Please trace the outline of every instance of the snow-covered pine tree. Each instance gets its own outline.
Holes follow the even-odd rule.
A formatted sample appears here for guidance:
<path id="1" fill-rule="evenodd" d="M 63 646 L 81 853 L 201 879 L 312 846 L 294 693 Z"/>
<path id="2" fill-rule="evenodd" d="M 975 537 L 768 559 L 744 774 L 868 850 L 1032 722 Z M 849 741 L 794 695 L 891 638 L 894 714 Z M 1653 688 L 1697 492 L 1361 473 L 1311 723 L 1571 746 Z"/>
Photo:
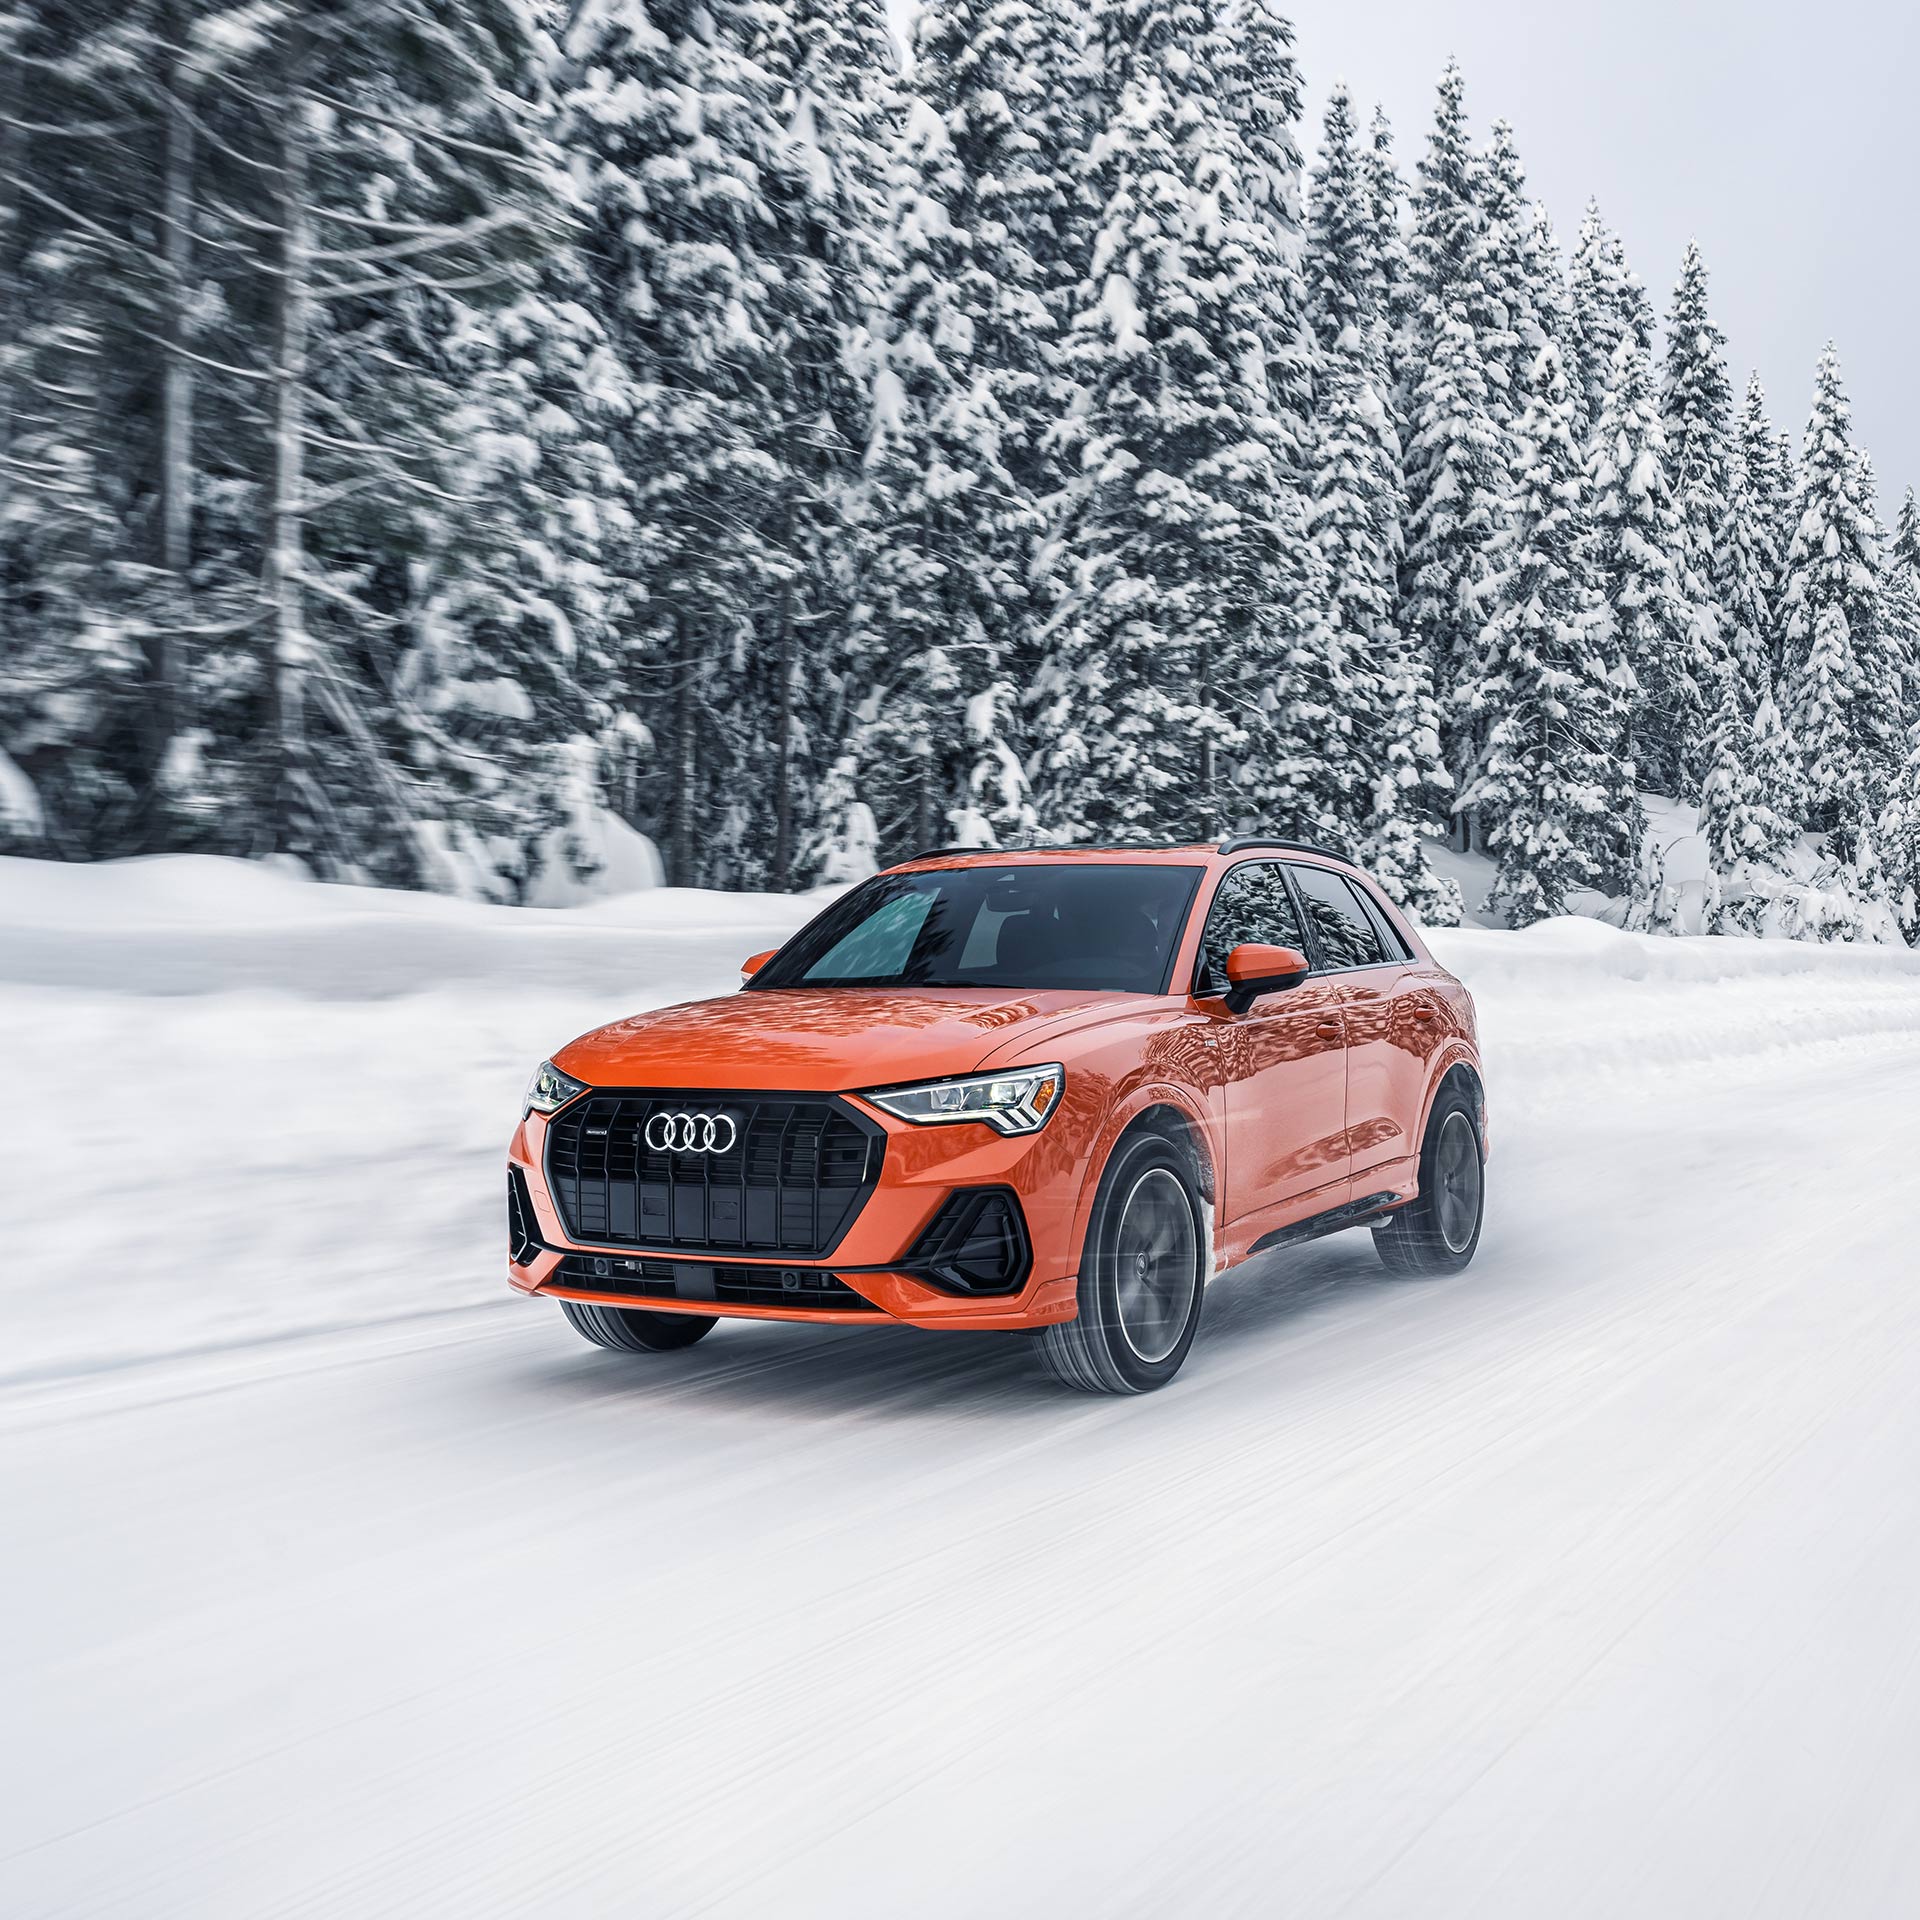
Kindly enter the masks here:
<path id="1" fill-rule="evenodd" d="M 1376 275 L 1375 302 L 1382 321 L 1383 341 L 1397 426 L 1401 420 L 1401 408 L 1418 379 L 1419 300 L 1401 217 L 1406 191 L 1394 157 L 1391 127 L 1383 108 L 1376 106 L 1372 118 L 1369 144 L 1364 159 L 1373 223 L 1372 250 Z"/>
<path id="2" fill-rule="evenodd" d="M 1284 668 L 1298 658 L 1337 688 L 1345 676 L 1314 633 L 1321 616 L 1302 599 L 1296 500 L 1283 471 L 1287 427 L 1275 406 L 1267 359 L 1300 333 L 1298 282 L 1279 231 L 1243 186 L 1262 164 L 1221 108 L 1236 95 L 1214 68 L 1222 44 L 1213 8 L 1199 0 L 1104 0 L 1096 16 L 1103 124 L 1091 152 L 1092 183 L 1102 205 L 1090 270 L 1068 341 L 1069 364 L 1086 397 L 1063 431 L 1067 456 L 1076 468 L 1054 562 L 1062 596 L 1052 617 L 1035 707 L 1042 827 L 1061 840 L 1134 839 L 1215 831 L 1264 793 L 1235 778 L 1237 770 L 1272 775 L 1275 757 L 1248 729 L 1324 725 L 1326 716 L 1292 709 Z"/>
<path id="3" fill-rule="evenodd" d="M 145 0 L 110 9 L 40 0 L 0 20 L 0 747 L 13 800 L 0 819 L 0 846 L 77 859 L 166 846 L 173 826 L 163 795 L 177 737 L 190 720 L 182 698 L 182 628 L 194 618 L 186 574 L 191 561 L 192 383 L 185 358 L 196 185 L 179 74 L 179 33 L 167 7 Z"/>
<path id="4" fill-rule="evenodd" d="M 1920 946 L 1920 719 L 1910 730 L 1907 753 L 1876 825 L 1875 839 L 1886 874 L 1888 890 L 1902 932 L 1910 946 Z"/>
<path id="5" fill-rule="evenodd" d="M 613 445 L 634 487 L 635 537 L 627 571 L 646 586 L 645 620 L 626 651 L 657 751 L 642 786 L 642 811 L 660 834 L 668 877 L 680 885 L 762 874 L 773 810 L 758 773 L 773 747 L 758 724 L 739 724 L 743 695 L 792 573 L 780 518 L 788 475 L 766 441 L 785 419 L 786 370 L 773 364 L 785 317 L 787 263 L 765 249 L 779 232 L 767 194 L 783 155 L 777 85 L 755 56 L 757 18 L 738 0 L 586 0 L 568 25 L 562 79 L 563 123 L 583 198 L 596 305 L 634 402 Z"/>
<path id="6" fill-rule="evenodd" d="M 1788 554 L 1782 600 L 1787 724 L 1803 758 L 1807 795 L 1806 827 L 1838 835 L 1845 853 L 1884 776 L 1877 759 L 1878 731 L 1864 709 L 1884 692 L 1870 683 L 1867 665 L 1877 645 L 1879 573 L 1871 502 L 1865 491 L 1865 473 L 1851 438 L 1851 412 L 1832 345 L 1821 356 L 1795 499 L 1796 525 Z"/>
<path id="7" fill-rule="evenodd" d="M 1699 830 L 1706 847 L 1708 869 L 1702 931 L 1757 937 L 1779 926 L 1781 900 L 1795 882 L 1790 859 L 1798 843 L 1798 767 L 1771 692 L 1763 689 L 1750 710 L 1744 706 L 1740 684 L 1730 676 L 1723 684 L 1699 818 Z"/>
<path id="8" fill-rule="evenodd" d="M 1458 890 L 1432 873 L 1418 827 L 1443 809 L 1451 787 L 1439 763 L 1438 724 L 1425 648 L 1403 637 L 1393 619 L 1397 572 L 1403 552 L 1404 495 L 1399 442 L 1388 410 L 1386 275 L 1377 253 L 1380 229 L 1377 181 L 1358 140 L 1346 91 L 1337 87 L 1329 106 L 1311 193 L 1303 268 L 1308 311 L 1320 351 L 1309 525 L 1327 568 L 1330 620 L 1338 653 L 1350 663 L 1348 696 L 1356 767 L 1350 784 L 1357 807 L 1346 825 L 1348 839 L 1399 902 L 1432 924 L 1454 924 L 1461 913 Z"/>
<path id="9" fill-rule="evenodd" d="M 1600 416 L 1621 342 L 1631 339 L 1650 355 L 1653 345 L 1654 324 L 1651 304 L 1639 279 L 1630 270 L 1620 238 L 1602 219 L 1597 202 L 1587 203 L 1568 269 L 1570 343 L 1568 369 L 1588 432 Z"/>
<path id="10" fill-rule="evenodd" d="M 878 356 L 868 470 L 876 489 L 865 597 L 872 713 L 855 738 L 863 792 L 877 813 L 883 846 L 1028 837 L 1034 819 L 1017 750 L 1019 694 L 1033 609 L 1028 590 L 1044 504 L 1058 489 L 1046 431 L 1063 400 L 1054 364 L 1060 210 L 1067 198 L 1065 131 L 1056 70 L 1074 42 L 1071 22 L 1053 1 L 936 0 L 919 18 L 912 101 L 894 168 L 888 309 Z"/>
<path id="11" fill-rule="evenodd" d="M 1507 530 L 1513 485 L 1509 444 L 1492 419 L 1478 337 L 1462 297 L 1454 300 L 1410 402 L 1405 463 L 1408 503 L 1398 620 L 1401 631 L 1428 648 L 1442 714 L 1445 763 L 1457 785 L 1473 766 L 1481 736 L 1477 687 L 1485 666 L 1481 637 L 1487 620 L 1485 594 L 1497 546 Z M 1471 817 L 1462 814 L 1462 829 L 1471 841 Z"/>
<path id="12" fill-rule="evenodd" d="M 1503 120 L 1492 125 L 1487 153 L 1479 164 L 1481 222 L 1474 242 L 1466 281 L 1488 379 L 1489 410 L 1502 431 L 1512 432 L 1523 409 L 1527 374 L 1549 332 L 1541 306 L 1558 292 L 1547 281 L 1559 271 L 1550 243 L 1542 248 L 1511 126 Z"/>
<path id="13" fill-rule="evenodd" d="M 1897 657 L 1904 688 L 1903 707 L 1909 723 L 1920 722 L 1920 506 L 1912 487 L 1907 488 L 1890 539 L 1883 545 L 1882 620 L 1889 642 Z"/>
<path id="14" fill-rule="evenodd" d="M 1621 342 L 1595 427 L 1590 460 L 1600 580 L 1637 693 L 1632 701 L 1629 758 L 1641 787 L 1686 798 L 1697 794 L 1711 699 L 1718 683 L 1716 664 L 1701 642 L 1697 612 L 1686 591 L 1685 531 L 1668 480 L 1667 450 L 1650 359 L 1630 337 Z"/>
<path id="15" fill-rule="evenodd" d="M 1784 556 L 1781 533 L 1791 516 L 1792 475 L 1779 464 L 1780 443 L 1767 417 L 1764 389 L 1756 372 L 1749 379 L 1736 423 L 1730 471 L 1743 497 L 1732 522 L 1740 546 L 1734 557 L 1736 572 L 1725 589 L 1728 612 L 1733 623 L 1749 622 L 1760 643 L 1768 685 L 1779 689 L 1783 663 L 1780 600 L 1784 585 Z"/>
<path id="16" fill-rule="evenodd" d="M 1673 493 L 1684 532 L 1682 586 L 1688 598 L 1700 612 L 1701 643 L 1717 678 L 1727 644 L 1725 595 L 1732 563 L 1726 549 L 1734 442 L 1732 391 L 1726 367 L 1724 337 L 1709 313 L 1707 273 L 1697 243 L 1689 241 L 1669 316 L 1662 398 Z M 1705 768 L 1694 761 L 1665 774 L 1682 778 L 1685 793 L 1696 793 Z M 1713 696 L 1709 688 L 1701 697 L 1710 704 Z"/>
<path id="17" fill-rule="evenodd" d="M 1905 756 L 1908 720 L 1907 695 L 1910 663 L 1898 608 L 1892 621 L 1888 618 L 1885 580 L 1894 538 L 1877 514 L 1878 486 L 1871 456 L 1863 450 L 1858 453 L 1860 495 L 1871 517 L 1875 576 L 1872 628 L 1860 648 L 1862 667 L 1873 698 L 1856 716 L 1861 728 L 1863 749 L 1873 772 L 1869 804 L 1875 812 Z"/>
<path id="18" fill-rule="evenodd" d="M 1449 61 L 1438 86 L 1435 114 L 1426 149 L 1418 164 L 1408 249 L 1416 309 L 1414 351 L 1408 364 L 1415 377 L 1427 366 L 1456 301 L 1477 322 L 1484 303 L 1475 279 L 1479 241 L 1484 226 L 1481 166 L 1472 149 L 1464 105 L 1464 78 L 1456 61 Z"/>
<path id="19" fill-rule="evenodd" d="M 1282 454 L 1296 478 L 1304 472 L 1314 386 L 1315 348 L 1296 260 L 1303 194 L 1303 165 L 1299 137 L 1303 88 L 1293 49 L 1295 31 L 1274 0 L 1210 0 L 1212 19 L 1205 56 L 1213 77 L 1219 111 L 1242 156 L 1233 165 L 1238 196 L 1255 222 L 1279 233 L 1283 244 L 1261 271 L 1267 289 L 1262 344 Z"/>
<path id="20" fill-rule="evenodd" d="M 1476 810 L 1498 870 L 1488 901 L 1517 926 L 1564 911 L 1571 891 L 1594 882 L 1615 822 L 1634 806 L 1631 770 L 1620 763 L 1620 691 L 1611 678 L 1606 640 L 1609 616 L 1597 584 L 1592 527 L 1574 406 L 1556 345 L 1546 344 L 1528 370 L 1511 530 L 1504 537 L 1501 572 L 1494 583 L 1499 611 L 1487 631 L 1483 674 L 1471 692 L 1474 721 L 1484 715 L 1485 745 L 1460 803 Z"/>
<path id="21" fill-rule="evenodd" d="M 765 531 L 773 597 L 760 616 L 732 730 L 753 762 L 771 767 L 770 805 L 747 849 L 750 870 L 778 889 L 818 873 L 822 850 L 840 831 L 821 811 L 846 745 L 849 707 L 867 691 L 857 608 L 861 555 L 871 544 L 862 461 L 869 425 L 869 338 L 884 288 L 885 172 L 904 114 L 898 65 L 881 0 L 791 0 L 758 10 L 750 49 L 771 103 L 773 133 L 762 177 L 768 217 L 761 244 L 784 264 L 768 288 L 767 414 L 760 427 L 765 456 L 777 469 Z"/>

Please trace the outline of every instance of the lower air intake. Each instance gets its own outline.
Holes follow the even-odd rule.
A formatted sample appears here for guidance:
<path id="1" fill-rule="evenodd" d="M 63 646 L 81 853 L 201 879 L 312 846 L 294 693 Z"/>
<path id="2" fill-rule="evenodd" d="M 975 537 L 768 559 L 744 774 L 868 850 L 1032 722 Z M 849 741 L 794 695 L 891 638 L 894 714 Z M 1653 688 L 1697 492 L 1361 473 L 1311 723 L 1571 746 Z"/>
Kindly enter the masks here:
<path id="1" fill-rule="evenodd" d="M 952 1192 L 909 1251 L 902 1267 L 917 1278 L 947 1291 L 978 1296 L 1017 1292 L 1025 1282 L 1031 1263 L 1030 1245 L 1018 1199 L 1008 1188 L 959 1189 Z"/>

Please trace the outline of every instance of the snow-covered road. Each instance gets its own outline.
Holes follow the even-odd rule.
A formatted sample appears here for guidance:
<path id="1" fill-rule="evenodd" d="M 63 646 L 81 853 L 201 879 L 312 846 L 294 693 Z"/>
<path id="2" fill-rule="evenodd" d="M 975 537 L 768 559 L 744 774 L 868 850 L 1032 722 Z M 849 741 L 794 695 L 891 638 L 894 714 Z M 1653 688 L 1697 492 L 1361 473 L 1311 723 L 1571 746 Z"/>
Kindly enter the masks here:
<path id="1" fill-rule="evenodd" d="M 1226 1278 L 1182 1378 L 1146 1401 L 1091 1403 L 1050 1389 L 1019 1339 L 727 1325 L 689 1354 L 629 1362 L 588 1349 L 539 1303 L 475 1299 L 461 1241 L 409 1241 L 408 1317 L 226 1341 L 130 1307 L 137 1343 L 39 1329 L 1 1402 L 0 1912 L 13 1916 L 1048 1914 L 1888 1916 L 1920 1910 L 1920 1272 L 1911 1214 L 1920 1149 L 1920 970 L 1874 955 L 1745 956 L 1721 943 L 1630 943 L 1601 929 L 1454 937 L 1490 1032 L 1497 1134 L 1490 1225 L 1477 1265 L 1448 1282 L 1392 1281 L 1354 1233 Z M 216 1000 L 139 1001 L 158 1037 L 143 1054 L 123 986 L 89 974 L 81 986 L 31 979 L 3 1001 L 41 1072 L 59 1033 L 160 1077 Z M 429 1000 L 273 1011 L 248 998 L 255 1033 L 297 1047 L 310 1075 L 338 1019 L 426 1044 L 453 1015 Z M 21 1135 L 37 1184 L 14 1195 L 39 1254 L 8 1299 L 62 1284 L 51 1217 L 71 1189 Z M 259 1284 L 325 1278 L 303 1239 L 287 1274 L 261 1226 Z M 156 1232 L 186 1220 L 145 1177 Z M 348 1220 L 350 1297 L 368 1298 Z M 262 1167 L 276 1203 L 295 1174 Z"/>

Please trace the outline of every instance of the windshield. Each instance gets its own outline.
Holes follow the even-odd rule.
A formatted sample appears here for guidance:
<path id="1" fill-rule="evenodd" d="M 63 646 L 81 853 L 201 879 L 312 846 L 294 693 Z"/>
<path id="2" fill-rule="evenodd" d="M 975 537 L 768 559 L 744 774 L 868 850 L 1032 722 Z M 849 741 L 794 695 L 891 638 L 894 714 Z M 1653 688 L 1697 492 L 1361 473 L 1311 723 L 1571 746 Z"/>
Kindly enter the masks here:
<path id="1" fill-rule="evenodd" d="M 798 987 L 968 987 L 1164 992 L 1174 950 L 1202 870 L 1195 866 L 1065 863 L 981 866 L 878 876 L 836 902 L 800 932 L 750 981 L 754 989 Z"/>

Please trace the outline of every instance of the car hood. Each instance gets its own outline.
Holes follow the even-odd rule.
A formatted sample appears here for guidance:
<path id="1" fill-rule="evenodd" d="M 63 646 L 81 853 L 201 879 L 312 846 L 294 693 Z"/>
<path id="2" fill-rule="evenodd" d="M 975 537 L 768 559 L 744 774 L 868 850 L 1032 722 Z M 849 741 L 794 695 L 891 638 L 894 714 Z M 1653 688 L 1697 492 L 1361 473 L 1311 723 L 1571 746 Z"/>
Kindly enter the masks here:
<path id="1" fill-rule="evenodd" d="M 1139 1005 L 1139 996 L 1053 990 L 1014 994 L 992 989 L 869 990 L 796 988 L 752 991 L 655 1010 L 608 1025 L 572 1042 L 554 1058 L 562 1070 L 591 1086 L 708 1089 L 847 1091 L 969 1072 L 989 1056 L 1082 1016 Z"/>

